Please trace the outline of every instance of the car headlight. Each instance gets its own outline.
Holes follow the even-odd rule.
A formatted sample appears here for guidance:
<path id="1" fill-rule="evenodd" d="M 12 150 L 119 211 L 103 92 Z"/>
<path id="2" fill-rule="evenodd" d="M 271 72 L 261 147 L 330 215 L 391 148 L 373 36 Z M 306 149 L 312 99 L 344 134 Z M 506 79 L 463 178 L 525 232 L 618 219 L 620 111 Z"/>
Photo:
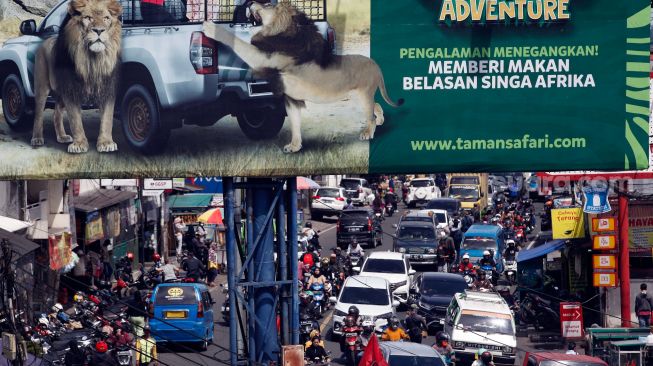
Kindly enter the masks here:
<path id="1" fill-rule="evenodd" d="M 435 249 L 431 248 L 432 249 L 428 249 L 428 253 L 430 254 L 434 254 L 435 253 Z"/>
<path id="2" fill-rule="evenodd" d="M 342 311 L 336 309 L 334 315 L 337 316 L 341 316 L 343 317 L 349 315 L 346 312 Z"/>
<path id="3" fill-rule="evenodd" d="M 512 354 L 514 353 L 514 349 L 512 347 L 508 346 L 504 346 L 503 348 L 503 352 L 508 354 Z"/>
<path id="4" fill-rule="evenodd" d="M 401 253 L 405 253 L 406 251 L 406 249 L 402 247 L 403 248 L 399 248 L 399 252 Z"/>

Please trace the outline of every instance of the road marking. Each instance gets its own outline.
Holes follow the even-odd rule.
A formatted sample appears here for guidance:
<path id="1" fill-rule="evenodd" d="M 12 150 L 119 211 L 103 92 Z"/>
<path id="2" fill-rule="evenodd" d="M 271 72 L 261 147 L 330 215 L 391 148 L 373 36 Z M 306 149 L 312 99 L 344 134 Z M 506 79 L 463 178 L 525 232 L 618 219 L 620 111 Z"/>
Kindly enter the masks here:
<path id="1" fill-rule="evenodd" d="M 336 228 L 337 225 L 334 225 L 326 229 L 320 231 L 320 235 L 321 234 L 325 232 L 329 231 L 335 228 Z"/>
<path id="2" fill-rule="evenodd" d="M 320 324 L 320 334 L 324 334 L 324 328 L 331 322 L 333 315 L 334 311 L 332 310 L 330 310 L 328 315 L 329 316 L 325 317 L 325 321 Z"/>

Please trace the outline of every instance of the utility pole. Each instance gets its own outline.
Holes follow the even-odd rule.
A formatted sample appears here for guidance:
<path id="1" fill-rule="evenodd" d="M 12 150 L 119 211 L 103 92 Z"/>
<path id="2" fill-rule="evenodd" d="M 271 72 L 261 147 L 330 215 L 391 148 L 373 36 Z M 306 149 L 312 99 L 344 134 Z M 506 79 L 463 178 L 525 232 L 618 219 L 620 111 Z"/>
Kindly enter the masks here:
<path id="1" fill-rule="evenodd" d="M 26 355 L 26 351 L 23 346 L 22 336 L 16 324 L 16 316 L 14 304 L 15 292 L 15 283 L 14 272 L 11 266 L 12 258 L 12 253 L 11 244 L 4 238 L 0 244 L 0 249 L 3 255 L 2 259 L 4 287 L 4 291 L 3 296 L 4 304 L 7 308 L 9 323 L 14 343 L 11 347 L 3 344 L 3 356 L 10 360 L 13 366 L 22 366 Z M 4 351 L 5 348 L 11 348 L 15 350 L 15 353 L 5 354 Z"/>

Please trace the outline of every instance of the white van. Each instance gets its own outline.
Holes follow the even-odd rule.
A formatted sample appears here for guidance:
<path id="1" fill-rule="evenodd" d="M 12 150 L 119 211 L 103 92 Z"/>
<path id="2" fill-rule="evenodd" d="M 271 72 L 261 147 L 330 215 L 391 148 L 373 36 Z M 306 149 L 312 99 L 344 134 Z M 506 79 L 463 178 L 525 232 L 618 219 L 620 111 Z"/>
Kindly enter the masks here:
<path id="1" fill-rule="evenodd" d="M 505 364 L 514 365 L 515 361 L 517 342 L 515 332 L 515 322 L 509 307 L 505 301 L 499 294 L 495 293 L 472 291 L 467 291 L 455 294 L 447 310 L 444 327 L 444 331 L 451 336 L 451 344 L 455 351 L 457 359 L 467 362 L 472 362 L 481 348 L 491 352 L 496 365 Z"/>

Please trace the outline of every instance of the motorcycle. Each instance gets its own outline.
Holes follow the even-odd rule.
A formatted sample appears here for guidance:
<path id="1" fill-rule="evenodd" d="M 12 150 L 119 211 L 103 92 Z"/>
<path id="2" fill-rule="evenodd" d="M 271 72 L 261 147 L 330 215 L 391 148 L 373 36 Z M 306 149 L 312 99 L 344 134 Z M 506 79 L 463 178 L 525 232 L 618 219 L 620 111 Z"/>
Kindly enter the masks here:
<path id="1" fill-rule="evenodd" d="M 229 297 L 228 284 L 219 284 L 222 288 L 222 293 L 225 294 L 225 300 L 223 303 L 221 307 L 221 312 L 223 320 L 225 323 L 229 324 L 230 320 L 230 312 Z"/>
<path id="2" fill-rule="evenodd" d="M 488 265 L 484 265 L 480 266 L 479 271 L 484 271 L 486 275 L 486 278 L 490 280 L 495 285 L 498 279 L 498 274 L 495 269 L 492 266 Z"/>
<path id="3" fill-rule="evenodd" d="M 355 252 L 353 252 L 349 254 L 349 258 L 352 269 L 354 267 L 359 267 L 361 259 L 361 253 Z"/>
<path id="4" fill-rule="evenodd" d="M 320 283 L 313 283 L 310 287 L 310 291 L 312 295 L 313 300 L 311 304 L 314 313 L 321 317 L 324 310 L 324 300 L 325 294 L 324 289 L 324 285 Z"/>
<path id="5" fill-rule="evenodd" d="M 310 333 L 314 330 L 319 329 L 319 324 L 310 313 L 305 312 L 300 314 L 300 344 L 304 344 L 310 340 Z"/>
<path id="6" fill-rule="evenodd" d="M 349 327 L 343 327 L 343 335 L 342 342 L 344 342 L 345 358 L 346 362 L 344 363 L 349 366 L 353 366 L 357 365 L 357 357 L 360 350 L 360 339 L 361 329 L 357 325 Z"/>
<path id="7" fill-rule="evenodd" d="M 131 348 L 127 345 L 121 345 L 117 347 L 116 347 L 114 355 L 118 365 L 123 366 L 130 366 L 132 363 L 132 352 Z"/>
<path id="8" fill-rule="evenodd" d="M 533 325 L 538 329 L 559 329 L 560 317 L 558 313 L 553 309 L 550 302 L 532 293 L 527 293 L 520 305 L 519 314 L 519 320 L 524 324 L 529 324 Z"/>
<path id="9" fill-rule="evenodd" d="M 507 281 L 512 285 L 516 284 L 517 264 L 517 262 L 513 259 L 508 260 L 504 259 L 503 258 L 504 264 L 504 275 Z"/>
<path id="10" fill-rule="evenodd" d="M 388 217 L 392 217 L 395 211 L 395 208 L 393 204 L 391 203 L 386 203 L 385 208 L 385 215 Z"/>
<path id="11" fill-rule="evenodd" d="M 464 279 L 468 286 L 468 289 L 472 287 L 476 279 L 476 275 L 474 270 L 468 270 L 470 269 L 460 272 L 460 273 Z"/>

